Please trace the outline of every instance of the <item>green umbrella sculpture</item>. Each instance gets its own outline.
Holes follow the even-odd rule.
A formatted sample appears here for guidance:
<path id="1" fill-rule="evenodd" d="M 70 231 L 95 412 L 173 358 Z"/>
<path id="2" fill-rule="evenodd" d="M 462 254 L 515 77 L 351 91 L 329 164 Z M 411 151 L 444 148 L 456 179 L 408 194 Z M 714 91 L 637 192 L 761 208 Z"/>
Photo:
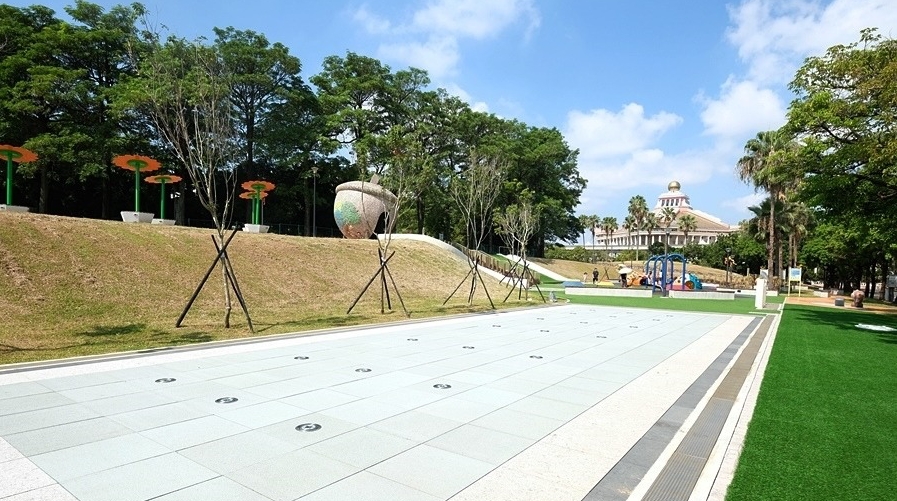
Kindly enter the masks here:
<path id="1" fill-rule="evenodd" d="M 148 177 L 144 180 L 148 183 L 161 185 L 160 214 L 160 219 L 165 220 L 165 203 L 166 197 L 165 188 L 166 184 L 171 184 L 179 182 L 183 179 L 179 176 L 166 174 L 160 174 Z"/>
<path id="2" fill-rule="evenodd" d="M 113 164 L 126 170 L 134 171 L 135 175 L 135 205 L 134 212 L 140 212 L 140 173 L 147 172 L 158 170 L 162 165 L 156 160 L 149 157 L 136 155 L 121 155 L 113 158 Z"/>
<path id="3" fill-rule="evenodd" d="M 252 224 L 260 225 L 261 204 L 262 198 L 267 197 L 267 192 L 272 190 L 276 187 L 273 183 L 266 181 L 257 180 L 244 182 L 241 186 L 245 189 L 248 190 L 247 193 L 241 194 L 241 198 L 249 199 L 253 200 L 252 215 Z"/>
<path id="4" fill-rule="evenodd" d="M 0 145 L 0 155 L 6 158 L 7 162 L 6 195 L 6 205 L 12 205 L 12 192 L 13 170 L 14 172 L 13 162 L 20 163 L 28 163 L 38 160 L 38 155 L 27 149 L 20 147 L 16 147 L 8 145 Z"/>

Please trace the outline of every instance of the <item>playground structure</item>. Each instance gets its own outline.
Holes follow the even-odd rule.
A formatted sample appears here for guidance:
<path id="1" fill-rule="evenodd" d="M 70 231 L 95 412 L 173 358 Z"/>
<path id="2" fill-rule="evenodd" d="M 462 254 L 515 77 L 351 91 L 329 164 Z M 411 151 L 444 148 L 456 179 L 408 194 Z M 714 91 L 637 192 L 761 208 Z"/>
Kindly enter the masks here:
<path id="1" fill-rule="evenodd" d="M 687 259 L 682 254 L 675 253 L 651 256 L 645 263 L 643 276 L 638 280 L 638 284 L 651 287 L 665 293 L 669 290 L 687 291 L 703 289 L 703 285 L 699 278 L 692 273 L 687 272 Z M 675 270 L 675 264 L 677 260 L 681 263 L 681 273 L 677 274 Z"/>

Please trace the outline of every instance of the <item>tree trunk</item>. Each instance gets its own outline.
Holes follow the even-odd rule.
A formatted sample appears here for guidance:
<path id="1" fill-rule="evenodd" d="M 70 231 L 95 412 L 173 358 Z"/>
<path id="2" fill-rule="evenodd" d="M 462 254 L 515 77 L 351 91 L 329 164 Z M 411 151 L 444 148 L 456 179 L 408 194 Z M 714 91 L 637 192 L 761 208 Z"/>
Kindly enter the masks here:
<path id="1" fill-rule="evenodd" d="M 38 212 L 42 214 L 48 214 L 49 187 L 49 175 L 48 168 L 45 164 L 41 163 L 40 172 L 40 191 Z"/>
<path id="2" fill-rule="evenodd" d="M 185 225 L 186 216 L 185 218 L 186 196 L 185 197 L 186 189 L 186 182 L 178 183 L 178 191 L 179 195 L 175 201 L 175 216 L 176 224 L 181 226 Z"/>
<path id="3" fill-rule="evenodd" d="M 776 200 L 775 193 L 771 193 L 769 198 L 771 198 L 768 228 L 769 239 L 767 247 L 767 268 L 770 275 L 770 285 L 772 285 L 774 281 L 778 276 L 774 269 L 775 233 L 775 202 Z"/>
<path id="4" fill-rule="evenodd" d="M 424 229 L 425 209 L 422 198 L 419 194 L 415 199 L 416 204 L 417 226 L 417 234 L 424 234 Z"/>

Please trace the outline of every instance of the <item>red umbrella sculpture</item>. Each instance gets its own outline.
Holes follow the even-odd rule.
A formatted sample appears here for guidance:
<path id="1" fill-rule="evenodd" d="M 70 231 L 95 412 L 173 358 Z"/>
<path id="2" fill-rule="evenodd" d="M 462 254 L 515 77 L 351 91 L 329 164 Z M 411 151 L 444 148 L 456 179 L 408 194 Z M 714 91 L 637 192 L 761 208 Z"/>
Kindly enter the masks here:
<path id="1" fill-rule="evenodd" d="M 241 186 L 248 191 L 240 195 L 241 198 L 253 200 L 252 215 L 252 224 L 260 225 L 261 200 L 267 196 L 267 192 L 272 190 L 276 187 L 273 183 L 266 181 L 257 180 L 244 182 Z"/>
<path id="2" fill-rule="evenodd" d="M 140 173 L 147 172 L 158 170 L 162 165 L 156 160 L 149 157 L 137 155 L 121 155 L 113 158 L 113 164 L 126 170 L 134 171 L 135 175 L 135 212 L 140 212 Z"/>
<path id="3" fill-rule="evenodd" d="M 179 176 L 168 174 L 160 174 L 148 177 L 144 180 L 148 183 L 161 185 L 160 217 L 163 221 L 165 218 L 165 195 L 166 197 L 165 188 L 166 184 L 171 184 L 179 182 L 183 179 Z"/>
<path id="4" fill-rule="evenodd" d="M 0 145 L 0 155 L 6 158 L 7 162 L 6 202 L 6 205 L 12 205 L 13 162 L 20 163 L 28 163 L 38 160 L 38 155 L 28 149 L 7 145 Z"/>

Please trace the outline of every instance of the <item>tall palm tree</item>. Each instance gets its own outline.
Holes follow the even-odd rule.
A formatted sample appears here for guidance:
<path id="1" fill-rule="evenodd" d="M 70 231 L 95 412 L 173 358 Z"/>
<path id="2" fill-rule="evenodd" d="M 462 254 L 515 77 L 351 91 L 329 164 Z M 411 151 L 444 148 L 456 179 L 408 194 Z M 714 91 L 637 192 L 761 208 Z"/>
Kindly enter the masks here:
<path id="1" fill-rule="evenodd" d="M 678 224 L 679 230 L 683 233 L 684 237 L 684 245 L 688 245 L 688 237 L 689 233 L 697 229 L 697 221 L 694 215 L 690 214 L 684 214 L 678 217 Z"/>
<path id="2" fill-rule="evenodd" d="M 605 235 L 605 245 L 606 255 L 609 255 L 609 241 L 613 233 L 619 228 L 618 223 L 616 217 L 604 217 L 601 221 L 601 228 Z"/>
<path id="3" fill-rule="evenodd" d="M 632 242 L 631 238 L 632 232 L 636 230 L 638 225 L 635 219 L 632 215 L 627 215 L 624 219 L 623 228 L 627 230 L 628 243 L 629 243 L 631 247 Z M 631 257 L 630 259 L 630 267 L 632 264 Z"/>
<path id="4" fill-rule="evenodd" d="M 597 215 L 590 215 L 589 218 L 590 226 L 590 230 L 592 234 L 592 240 L 593 246 L 592 250 L 594 251 L 595 245 L 595 241 L 596 235 L 599 229 L 599 225 L 601 221 L 600 217 Z"/>
<path id="5" fill-rule="evenodd" d="M 630 199 L 628 207 L 628 213 L 633 218 L 636 234 L 637 234 L 636 249 L 636 261 L 638 261 L 639 255 L 640 232 L 644 224 L 644 220 L 648 212 L 647 202 L 644 197 L 640 195 L 636 195 Z"/>
<path id="6" fill-rule="evenodd" d="M 586 240 L 586 233 L 590 225 L 590 216 L 586 215 L 578 215 L 577 219 L 579 226 L 580 231 L 582 232 L 583 243 L 583 247 L 585 250 Z"/>
<path id="7" fill-rule="evenodd" d="M 756 137 L 747 141 L 744 149 L 745 155 L 737 162 L 736 173 L 741 181 L 752 183 L 756 189 L 764 189 L 775 200 L 781 200 L 787 180 L 783 178 L 781 167 L 786 160 L 788 152 L 794 149 L 794 143 L 791 137 L 781 130 L 759 132 Z M 775 212 L 776 204 L 772 203 L 770 208 L 767 252 L 767 268 L 772 276 L 779 276 L 778 272 L 773 268 L 776 243 L 776 217 Z"/>
<path id="8" fill-rule="evenodd" d="M 813 213 L 803 202 L 797 201 L 789 201 L 784 205 L 782 213 L 784 212 L 781 223 L 788 238 L 789 260 L 789 266 L 794 267 L 798 265 L 798 252 L 803 239 L 808 233 L 810 227 L 813 223 Z"/>
<path id="9" fill-rule="evenodd" d="M 659 213 L 658 220 L 665 230 L 665 253 L 668 253 L 670 227 L 676 219 L 678 213 L 677 209 L 670 207 L 663 207 Z"/>
<path id="10" fill-rule="evenodd" d="M 647 233 L 648 239 L 647 237 L 646 247 L 651 245 L 651 236 L 654 230 L 659 228 L 658 221 L 656 215 L 652 212 L 647 212 L 644 217 L 642 223 L 642 227 Z"/>

